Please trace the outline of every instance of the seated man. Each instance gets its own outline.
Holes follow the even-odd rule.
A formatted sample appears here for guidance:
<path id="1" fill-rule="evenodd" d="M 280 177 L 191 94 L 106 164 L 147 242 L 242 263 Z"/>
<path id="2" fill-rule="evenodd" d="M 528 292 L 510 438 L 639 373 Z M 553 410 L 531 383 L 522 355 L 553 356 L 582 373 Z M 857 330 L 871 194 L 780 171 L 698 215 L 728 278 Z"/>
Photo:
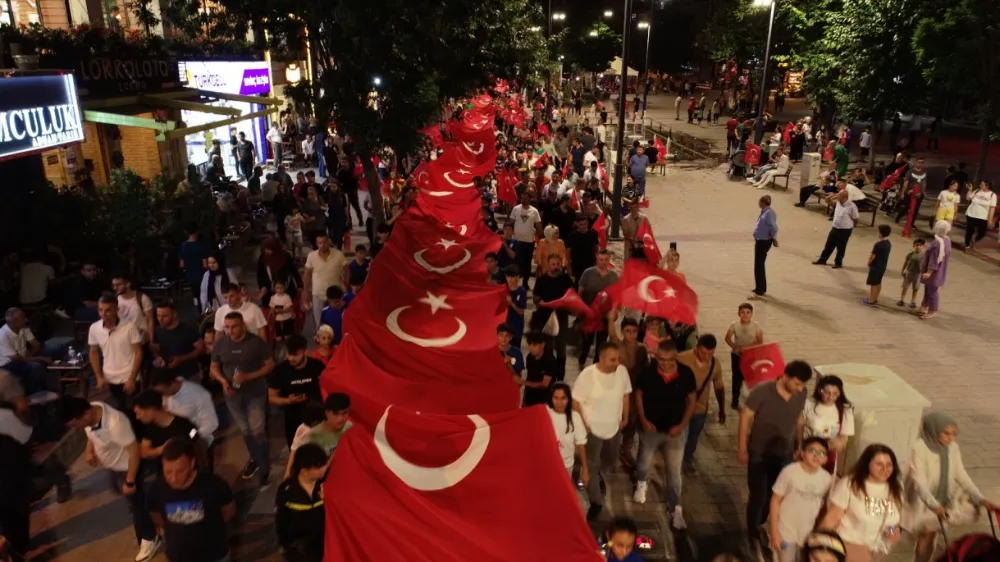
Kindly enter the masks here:
<path id="1" fill-rule="evenodd" d="M 42 344 L 36 340 L 28 326 L 24 312 L 17 308 L 9 308 L 5 315 L 6 325 L 0 328 L 0 365 L 20 380 L 29 395 L 46 390 L 59 392 L 59 376 L 55 373 L 48 371 L 47 366 L 52 363 L 52 358 L 42 355 Z"/>
<path id="2" fill-rule="evenodd" d="M 92 261 L 83 261 L 78 275 L 74 275 L 67 280 L 65 285 L 64 304 L 65 309 L 75 321 L 86 322 L 96 322 L 99 318 L 97 310 L 97 302 L 103 292 L 107 290 L 110 284 L 106 279 L 102 279 L 97 265 Z"/>
<path id="3" fill-rule="evenodd" d="M 835 162 L 830 162 L 830 169 L 820 174 L 820 180 L 818 184 L 810 185 L 800 188 L 799 197 L 799 202 L 794 204 L 798 207 L 804 207 L 809 197 L 821 189 L 826 193 L 831 194 L 835 194 L 837 190 L 836 186 L 838 179 Z"/>
<path id="4" fill-rule="evenodd" d="M 849 201 L 859 205 L 867 199 L 864 192 L 857 186 L 844 180 L 841 180 L 836 183 L 836 191 L 826 196 L 826 202 L 828 206 L 828 217 L 831 221 L 838 201 L 836 196 L 842 191 L 847 191 Z"/>

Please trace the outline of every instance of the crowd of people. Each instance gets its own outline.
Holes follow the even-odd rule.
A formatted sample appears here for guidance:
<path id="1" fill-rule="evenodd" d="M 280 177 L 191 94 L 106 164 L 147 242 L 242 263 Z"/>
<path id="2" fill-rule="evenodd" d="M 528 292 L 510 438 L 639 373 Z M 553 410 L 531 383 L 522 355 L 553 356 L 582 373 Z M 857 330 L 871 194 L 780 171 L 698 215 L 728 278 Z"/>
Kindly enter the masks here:
<path id="1" fill-rule="evenodd" d="M 241 435 L 249 457 L 240 479 L 278 487 L 274 531 L 288 560 L 322 561 L 325 541 L 323 482 L 342 437 L 352 428 L 350 395 L 320 392 L 320 379 L 342 342 L 351 304 L 365 290 L 372 259 L 377 263 L 398 222 L 427 192 L 420 167 L 445 156 L 451 134 L 445 125 L 430 129 L 421 157 L 398 157 L 387 149 L 374 154 L 383 184 L 366 188 L 349 138 L 335 152 L 337 173 L 307 173 L 293 183 L 279 162 L 263 184 L 235 188 L 246 197 L 245 219 L 257 205 L 275 234 L 263 241 L 253 290 L 227 265 L 225 252 L 210 250 L 192 227 L 176 258 L 197 309 L 198 325 L 180 319 L 184 306 L 174 299 L 155 301 L 138 290 L 129 273 L 112 273 L 109 285 L 100 287 L 88 261 L 82 274 L 91 281 L 73 316 L 94 321 L 87 332 L 88 359 L 100 400 L 63 396 L 58 419 L 87 434 L 86 461 L 109 472 L 115 488 L 127 498 L 142 562 L 163 548 L 169 560 L 228 561 L 228 524 L 237 516 L 232 486 L 213 472 L 221 427 L 230 419 Z M 604 163 L 605 114 L 593 126 L 581 114 L 578 127 L 545 118 L 545 98 L 525 107 L 530 120 L 497 118 L 496 160 L 473 184 L 481 196 L 483 226 L 497 234 L 497 250 L 484 255 L 485 283 L 506 287 L 506 320 L 496 328 L 498 351 L 522 393 L 520 405 L 546 407 L 568 481 L 586 491 L 589 521 L 602 517 L 610 472 L 622 467 L 634 477 L 633 502 L 646 503 L 658 451 L 663 458 L 666 507 L 674 529 L 685 530 L 682 479 L 698 476 L 696 451 L 711 409 L 708 387 L 712 386 L 719 424 L 727 422 L 726 393 L 716 336 L 688 321 L 620 307 L 603 310 L 589 325 L 558 304 L 573 289 L 586 307 L 599 309 L 608 292 L 623 276 L 606 248 L 609 201 Z M 807 391 L 814 370 L 804 361 L 791 361 L 778 379 L 757 383 L 742 400 L 741 353 L 765 340 L 750 303 L 743 303 L 723 339 L 731 351 L 730 408 L 739 414 L 737 458 L 748 467 L 747 542 L 750 555 L 760 559 L 768 548 L 782 561 L 867 562 L 883 559 L 905 530 L 917 536 L 915 562 L 931 560 L 942 525 L 963 522 L 977 508 L 997 510 L 978 490 L 962 466 L 955 420 L 940 412 L 926 416 L 904 482 L 895 452 L 882 445 L 869 445 L 850 468 L 841 459 L 854 432 L 852 407 L 839 377 L 823 376 Z M 16 308 L 8 311 L 0 337 L 0 402 L 0 442 L 5 500 L 0 506 L 0 525 L 10 551 L 19 556 L 30 550 L 30 477 L 38 471 L 24 453 L 33 433 L 27 397 L 37 390 L 60 391 L 47 365 L 51 360 Z M 657 160 L 656 146 L 637 143 L 629 157 L 622 222 L 626 260 L 647 261 L 648 220 L 641 211 L 647 169 Z M 631 520 L 615 517 L 601 538 L 608 561 L 638 561 L 642 539 Z M 273 480 L 268 411 L 280 410 L 288 457 L 280 481 Z M 651 265 L 686 287 L 679 254 L 673 249 Z M 761 241 L 776 245 L 777 229 L 762 198 Z M 350 245 L 351 210 L 367 228 L 367 243 Z M 456 101 L 445 109 L 457 121 L 472 107 Z M 570 383 L 566 371 L 571 352 L 580 373 Z M 986 540 L 964 551 L 997 549 Z M 69 499 L 68 483 L 60 481 L 60 500 Z M 766 279 L 759 279 L 755 296 L 766 294 Z M 376 228 L 372 210 L 386 217 Z"/>

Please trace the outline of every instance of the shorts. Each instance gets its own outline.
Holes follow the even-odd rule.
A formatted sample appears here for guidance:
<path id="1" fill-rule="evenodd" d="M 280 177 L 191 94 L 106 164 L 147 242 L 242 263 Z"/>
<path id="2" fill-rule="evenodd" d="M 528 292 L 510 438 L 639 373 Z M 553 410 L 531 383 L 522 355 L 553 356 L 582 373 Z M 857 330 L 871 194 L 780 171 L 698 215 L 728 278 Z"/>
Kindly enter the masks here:
<path id="1" fill-rule="evenodd" d="M 878 268 L 870 268 L 867 276 L 866 285 L 871 286 L 876 286 L 881 285 L 883 277 L 885 273 L 885 267 L 880 267 Z"/>
<path id="2" fill-rule="evenodd" d="M 935 221 L 945 220 L 949 221 L 953 221 L 955 217 L 955 208 L 939 208 L 936 213 L 935 217 Z"/>
<path id="3" fill-rule="evenodd" d="M 907 273 L 904 277 L 903 284 L 903 288 L 904 292 L 907 288 L 911 288 L 915 293 L 919 287 L 920 276 L 920 272 L 914 272 L 912 273 Z"/>
<path id="4" fill-rule="evenodd" d="M 287 319 L 289 320 L 274 321 L 275 331 L 275 337 L 288 337 L 294 334 L 294 319 Z"/>

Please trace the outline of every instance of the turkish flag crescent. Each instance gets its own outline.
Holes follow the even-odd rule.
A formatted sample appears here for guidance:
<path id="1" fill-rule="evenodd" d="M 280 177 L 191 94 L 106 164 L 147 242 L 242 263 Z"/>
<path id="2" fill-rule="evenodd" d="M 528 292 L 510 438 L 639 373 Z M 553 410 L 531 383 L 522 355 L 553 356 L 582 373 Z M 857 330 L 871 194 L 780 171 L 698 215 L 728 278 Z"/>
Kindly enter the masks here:
<path id="1" fill-rule="evenodd" d="M 643 220 L 638 230 L 637 235 L 642 239 L 644 252 L 649 263 L 655 266 L 659 264 L 662 259 L 662 254 L 659 248 L 648 220 Z"/>
<path id="2" fill-rule="evenodd" d="M 498 177 L 498 191 L 497 195 L 499 200 L 512 206 L 517 205 L 517 194 L 515 188 L 516 181 L 514 180 L 512 172 L 508 171 L 503 171 Z"/>
<path id="3" fill-rule="evenodd" d="M 778 378 L 784 373 L 785 363 L 781 349 L 777 342 L 743 348 L 740 359 L 740 367 L 748 389 L 752 388 L 761 383 Z"/>
<path id="4" fill-rule="evenodd" d="M 761 146 L 748 142 L 746 143 L 745 156 L 745 163 L 751 165 L 757 166 L 760 162 L 761 156 Z"/>
<path id="5" fill-rule="evenodd" d="M 608 295 L 614 304 L 641 311 L 649 315 L 664 318 L 690 325 L 696 324 L 698 308 L 698 296 L 681 277 L 637 259 L 626 260 L 620 280 L 607 289 Z"/>
<path id="6" fill-rule="evenodd" d="M 358 426 L 343 434 L 323 488 L 327 503 L 325 562 L 475 561 L 480 562 L 508 562 L 516 560 L 557 560 L 561 562 L 603 562 L 576 500 L 576 494 L 566 474 L 545 405 L 501 413 L 464 416 L 419 413 L 400 407 L 386 407 L 372 433 Z M 517 483 L 516 494 L 510 484 Z"/>

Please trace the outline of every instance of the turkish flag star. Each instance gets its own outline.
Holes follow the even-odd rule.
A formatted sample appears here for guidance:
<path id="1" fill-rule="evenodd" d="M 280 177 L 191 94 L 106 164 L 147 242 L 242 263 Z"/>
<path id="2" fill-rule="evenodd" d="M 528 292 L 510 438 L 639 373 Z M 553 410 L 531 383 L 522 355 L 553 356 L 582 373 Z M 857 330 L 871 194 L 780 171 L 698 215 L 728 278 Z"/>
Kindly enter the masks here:
<path id="1" fill-rule="evenodd" d="M 650 315 L 692 325 L 696 323 L 698 308 L 698 296 L 686 283 L 683 278 L 666 270 L 660 269 L 642 260 L 631 259 L 626 261 L 620 280 L 607 289 L 608 295 L 615 305 L 638 310 Z"/>

